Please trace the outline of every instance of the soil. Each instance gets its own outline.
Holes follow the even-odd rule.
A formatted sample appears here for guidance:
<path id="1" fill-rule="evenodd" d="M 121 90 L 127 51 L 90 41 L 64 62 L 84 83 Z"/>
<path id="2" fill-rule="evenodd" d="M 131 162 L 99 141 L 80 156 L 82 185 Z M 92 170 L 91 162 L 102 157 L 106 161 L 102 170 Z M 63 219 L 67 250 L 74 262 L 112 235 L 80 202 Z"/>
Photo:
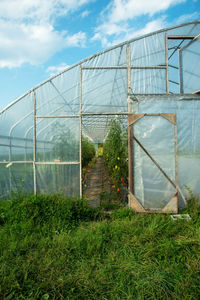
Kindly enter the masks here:
<path id="1" fill-rule="evenodd" d="M 96 162 L 91 169 L 83 186 L 83 194 L 86 199 L 88 199 L 89 205 L 90 206 L 96 208 L 100 206 L 100 201 L 102 193 L 105 192 L 109 194 L 112 190 L 112 183 L 109 177 L 108 172 L 104 165 L 103 159 L 102 157 L 98 157 L 96 161 Z"/>

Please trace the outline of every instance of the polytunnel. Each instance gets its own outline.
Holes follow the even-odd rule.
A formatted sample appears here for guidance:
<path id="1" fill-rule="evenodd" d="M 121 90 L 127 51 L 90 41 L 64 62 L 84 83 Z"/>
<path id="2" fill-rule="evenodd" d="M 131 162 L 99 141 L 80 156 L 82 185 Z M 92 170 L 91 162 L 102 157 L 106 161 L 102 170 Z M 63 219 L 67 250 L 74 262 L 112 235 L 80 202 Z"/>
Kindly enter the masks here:
<path id="1" fill-rule="evenodd" d="M 129 205 L 139 211 L 145 211 L 158 209 L 166 211 L 177 205 L 182 206 L 185 200 L 185 185 L 195 193 L 200 193 L 200 81 L 200 20 L 187 23 L 161 30 L 125 42 L 89 57 L 57 74 L 33 88 L 10 104 L 0 112 L 0 188 L 1 198 L 6 198 L 14 191 L 18 191 L 21 187 L 30 193 L 61 193 L 68 196 L 82 196 L 81 167 L 81 136 L 84 135 L 95 143 L 104 142 L 108 133 L 110 120 L 119 116 L 122 123 L 129 133 L 129 188 L 130 194 Z"/>

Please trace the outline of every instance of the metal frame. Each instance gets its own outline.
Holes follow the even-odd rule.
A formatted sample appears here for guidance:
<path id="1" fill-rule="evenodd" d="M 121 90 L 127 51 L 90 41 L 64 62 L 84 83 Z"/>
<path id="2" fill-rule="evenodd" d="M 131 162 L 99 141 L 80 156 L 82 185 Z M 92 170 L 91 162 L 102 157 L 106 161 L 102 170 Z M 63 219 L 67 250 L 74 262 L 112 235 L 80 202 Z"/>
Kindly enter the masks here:
<path id="1" fill-rule="evenodd" d="M 129 189 L 130 193 L 129 198 L 129 206 L 138 212 L 142 212 L 146 213 L 147 212 L 174 213 L 178 213 L 178 172 L 177 167 L 178 169 L 177 158 L 177 134 L 176 117 L 175 113 L 144 113 L 140 114 L 133 114 L 128 116 L 128 120 L 129 128 L 128 126 L 129 136 Z M 135 141 L 151 160 L 170 183 L 174 187 L 176 192 L 172 198 L 168 203 L 163 209 L 153 210 L 145 209 L 142 205 L 136 198 L 134 195 L 134 176 L 133 169 L 134 171 L 133 158 L 133 140 Z M 146 116 L 160 116 L 164 118 L 174 125 L 174 147 L 175 153 L 174 157 L 175 167 L 175 184 L 160 166 L 156 161 L 150 154 L 143 146 L 138 139 L 134 136 L 133 131 L 133 127 L 132 125 L 140 119 Z"/>
<path id="2" fill-rule="evenodd" d="M 93 59 L 103 54 L 118 48 L 129 43 L 157 34 L 175 29 L 179 28 L 184 27 L 191 24 L 200 24 L 200 21 L 189 21 L 191 22 L 184 23 L 179 25 L 173 26 L 163 29 L 147 34 L 144 35 L 137 38 L 134 38 L 128 41 L 126 41 L 117 45 L 113 47 L 111 47 L 105 50 L 95 54 L 87 58 L 82 60 L 76 64 L 75 64 L 72 66 L 67 68 L 53 76 L 41 83 L 37 85 L 12 102 L 10 104 L 0 111 L 0 115 L 1 114 L 13 105 L 19 101 L 24 97 L 48 82 L 59 76 L 67 71 L 76 67 L 80 65 L 82 65 L 88 61 Z M 189 38 L 187 39 L 192 39 L 195 37 L 193 36 L 170 36 L 167 38 L 172 39 L 179 39 L 185 37 Z"/>

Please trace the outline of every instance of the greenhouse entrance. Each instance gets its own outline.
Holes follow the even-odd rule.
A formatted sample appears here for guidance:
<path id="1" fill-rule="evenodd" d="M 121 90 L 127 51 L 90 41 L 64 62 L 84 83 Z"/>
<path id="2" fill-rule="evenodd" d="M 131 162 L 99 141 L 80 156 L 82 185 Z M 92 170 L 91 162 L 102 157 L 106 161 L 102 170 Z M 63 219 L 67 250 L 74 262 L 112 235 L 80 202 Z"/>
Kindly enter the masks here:
<path id="1" fill-rule="evenodd" d="M 128 172 L 128 113 L 122 112 L 115 112 L 111 113 L 95 113 L 87 114 L 83 113 L 82 118 L 82 136 L 95 145 L 96 151 L 96 158 L 90 162 L 88 170 L 85 170 L 84 163 L 82 163 L 82 193 L 92 207 L 104 206 L 109 207 L 122 204 L 122 202 L 128 202 L 127 193 L 128 195 L 128 181 L 127 183 Z M 109 137 L 113 132 L 117 135 L 115 139 L 115 143 L 108 151 L 108 146 L 105 155 L 104 150 L 105 150 L 104 146 L 108 144 L 108 140 L 112 143 Z M 118 146 L 118 141 L 120 143 L 123 135 L 123 140 L 126 150 L 117 155 L 119 151 Z M 126 165 L 125 170 L 126 171 L 121 173 L 122 169 L 120 170 L 122 158 Z M 82 144 L 82 162 L 85 155 L 85 148 Z M 123 176 L 123 185 L 121 182 Z M 114 124 L 116 127 L 112 128 Z M 98 148 L 99 144 L 101 149 Z M 121 133 L 119 133 L 119 127 Z"/>
<path id="2" fill-rule="evenodd" d="M 130 206 L 137 211 L 142 212 L 156 211 L 157 212 L 172 212 L 176 213 L 178 210 L 178 204 L 177 189 L 178 185 L 177 170 L 177 139 L 176 114 L 172 113 L 156 113 L 154 114 L 137 114 L 129 115 L 128 119 L 129 123 L 129 172 Z"/>

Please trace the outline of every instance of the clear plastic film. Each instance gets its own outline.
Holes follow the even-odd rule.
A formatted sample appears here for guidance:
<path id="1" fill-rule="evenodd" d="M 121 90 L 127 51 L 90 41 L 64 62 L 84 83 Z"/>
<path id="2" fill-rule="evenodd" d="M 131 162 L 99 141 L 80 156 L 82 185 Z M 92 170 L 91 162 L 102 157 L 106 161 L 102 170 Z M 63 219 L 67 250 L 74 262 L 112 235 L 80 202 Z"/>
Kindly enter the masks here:
<path id="1" fill-rule="evenodd" d="M 174 124 L 173 124 L 161 116 L 155 115 L 157 116 L 144 116 L 133 124 L 133 134 L 135 141 L 133 138 L 133 146 L 134 178 L 135 195 L 144 207 L 150 209 L 162 209 L 169 202 L 176 192 L 175 188 L 169 180 L 164 175 L 160 170 L 157 165 L 159 166 L 175 185 L 175 155 L 174 132 Z"/>

